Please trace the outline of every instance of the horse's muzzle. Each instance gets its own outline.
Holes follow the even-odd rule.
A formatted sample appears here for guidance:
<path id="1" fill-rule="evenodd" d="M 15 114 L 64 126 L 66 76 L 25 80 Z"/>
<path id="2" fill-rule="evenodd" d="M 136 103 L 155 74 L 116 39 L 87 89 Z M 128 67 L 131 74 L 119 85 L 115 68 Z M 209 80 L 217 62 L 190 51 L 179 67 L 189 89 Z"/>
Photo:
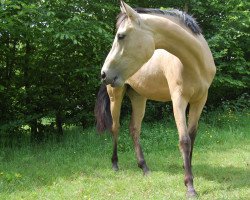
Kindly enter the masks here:
<path id="1" fill-rule="evenodd" d="M 109 83 L 112 87 L 116 87 L 119 85 L 116 84 L 116 80 L 119 78 L 116 76 L 111 78 L 110 76 L 109 78 L 103 70 L 101 73 L 101 79 L 102 83 L 106 84 L 104 85 L 109 85 Z"/>

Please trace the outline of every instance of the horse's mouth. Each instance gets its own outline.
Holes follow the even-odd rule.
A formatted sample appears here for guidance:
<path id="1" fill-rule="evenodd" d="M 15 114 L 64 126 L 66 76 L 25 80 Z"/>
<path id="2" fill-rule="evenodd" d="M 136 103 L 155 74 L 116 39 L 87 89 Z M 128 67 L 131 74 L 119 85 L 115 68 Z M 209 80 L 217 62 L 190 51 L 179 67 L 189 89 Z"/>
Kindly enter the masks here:
<path id="1" fill-rule="evenodd" d="M 110 79 L 106 77 L 101 79 L 101 82 L 106 85 L 111 85 L 111 87 L 119 87 L 121 84 L 119 80 L 118 81 L 118 76 L 116 76 L 112 79 Z"/>
<path id="2" fill-rule="evenodd" d="M 112 71 L 112 70 L 108 72 L 104 70 L 102 71 L 101 72 L 101 82 L 106 85 L 111 85 L 111 87 L 122 87 L 124 84 L 123 78 L 115 71 Z"/>
<path id="3" fill-rule="evenodd" d="M 106 84 L 106 85 L 110 85 L 110 86 L 115 88 L 118 87 L 122 87 L 124 85 L 124 81 L 121 80 L 123 79 L 120 79 L 116 76 L 111 82 Z"/>
<path id="4" fill-rule="evenodd" d="M 101 81 L 103 84 L 108 85 L 115 85 L 115 83 L 117 79 L 117 77 L 113 78 L 114 79 L 109 79 L 106 77 L 104 78 L 102 78 Z"/>
<path id="5" fill-rule="evenodd" d="M 110 87 L 118 87 L 116 85 L 118 84 L 116 84 L 118 77 L 116 75 L 115 77 L 110 85 L 112 86 Z"/>

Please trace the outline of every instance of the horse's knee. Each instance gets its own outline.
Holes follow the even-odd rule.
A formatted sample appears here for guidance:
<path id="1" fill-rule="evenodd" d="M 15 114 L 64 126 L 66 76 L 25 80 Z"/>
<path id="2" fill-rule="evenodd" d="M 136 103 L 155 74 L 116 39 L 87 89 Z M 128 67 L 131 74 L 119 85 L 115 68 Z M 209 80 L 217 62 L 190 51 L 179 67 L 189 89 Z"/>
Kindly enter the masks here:
<path id="1" fill-rule="evenodd" d="M 190 142 L 190 138 L 189 135 L 183 135 L 185 136 L 181 136 L 179 140 L 179 142 L 181 146 L 185 146 L 189 145 L 191 141 Z"/>
<path id="2" fill-rule="evenodd" d="M 196 135 L 197 129 L 197 125 L 193 125 L 195 126 L 191 126 L 188 130 L 188 134 L 191 135 Z"/>
<path id="3" fill-rule="evenodd" d="M 113 123 L 112 126 L 112 133 L 116 135 L 117 134 L 118 134 L 120 128 L 120 124 L 117 124 Z"/>
<path id="4" fill-rule="evenodd" d="M 190 152 L 191 148 L 191 140 L 189 136 L 190 135 L 186 135 L 182 136 L 179 140 L 179 145 L 181 150 L 185 152 Z"/>
<path id="5" fill-rule="evenodd" d="M 134 123 L 130 123 L 129 127 L 130 133 L 133 135 L 131 136 L 136 135 L 139 133 L 140 133 L 141 127 L 133 124 Z"/>
<path id="6" fill-rule="evenodd" d="M 192 143 L 195 139 L 197 131 L 197 126 L 192 126 L 188 129 L 188 133 L 191 140 Z"/>
<path id="7" fill-rule="evenodd" d="M 145 160 L 143 159 L 142 159 L 138 161 L 138 167 L 142 169 L 143 169 L 143 168 L 146 164 Z"/>

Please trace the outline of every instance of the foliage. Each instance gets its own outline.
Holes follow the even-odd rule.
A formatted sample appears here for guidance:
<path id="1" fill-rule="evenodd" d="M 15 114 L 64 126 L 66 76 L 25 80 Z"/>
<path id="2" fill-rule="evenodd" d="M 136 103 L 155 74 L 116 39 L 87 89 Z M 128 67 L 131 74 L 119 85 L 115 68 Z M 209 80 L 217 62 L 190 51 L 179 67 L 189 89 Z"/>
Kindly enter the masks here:
<path id="1" fill-rule="evenodd" d="M 85 7 L 90 4 L 85 1 L 48 1 L 50 2 L 36 1 L 30 3 L 30 1 L 4 1 L 1 7 L 1 25 L 0 30 L 1 48 L 1 64 L 0 89 L 1 97 L 0 101 L 1 115 L 1 132 L 7 132 L 14 129 L 19 133 L 21 125 L 36 126 L 33 128 L 36 133 L 42 117 L 58 117 L 66 123 L 73 124 L 77 124 L 81 123 L 85 125 L 92 121 L 93 123 L 92 111 L 96 90 L 95 86 L 99 84 L 99 76 L 97 72 L 104 57 L 104 49 L 110 45 L 112 28 L 108 26 L 103 18 L 97 15 L 100 5 L 96 4 L 97 9 L 86 12 Z M 106 4 L 106 9 L 111 9 L 112 5 Z"/>
<path id="2" fill-rule="evenodd" d="M 240 94 L 248 91 L 250 81 L 249 77 L 250 73 L 249 69 L 250 65 L 249 56 L 250 56 L 250 52 L 248 47 L 250 43 L 249 23 L 250 19 L 250 14 L 248 8 L 250 5 L 249 1 L 241 1 L 237 0 L 223 1 L 211 0 L 206 2 L 196 1 L 192 1 L 192 10 L 200 23 L 203 29 L 208 42 L 213 54 L 217 68 L 217 73 L 212 88 L 215 93 L 211 95 L 214 101 L 220 101 L 220 98 L 224 100 L 227 99 L 231 99 L 236 97 Z"/>
<path id="3" fill-rule="evenodd" d="M 105 1 L 101 0 L 63 0 L 59 1 L 53 0 L 49 1 L 37 0 L 2 0 L 0 6 L 0 117 L 0 137 L 14 138 L 22 134 L 31 134 L 34 140 L 39 140 L 46 134 L 54 132 L 61 136 L 63 127 L 80 124 L 84 127 L 94 124 L 93 108 L 96 94 L 100 84 L 99 77 L 101 66 L 110 48 L 114 33 L 115 16 L 119 11 L 118 1 L 110 0 Z M 209 104 L 216 106 L 221 103 L 221 99 L 226 100 L 234 99 L 244 93 L 248 93 L 249 83 L 249 28 L 250 15 L 247 9 L 249 5 L 248 1 L 235 0 L 225 1 L 212 0 L 206 1 L 178 0 L 159 1 L 153 0 L 146 1 L 136 0 L 127 0 L 128 3 L 135 7 L 158 7 L 185 9 L 195 16 L 200 23 L 209 44 L 213 52 L 218 70 L 210 95 Z M 165 104 L 153 104 L 149 102 L 148 120 L 159 119 L 165 115 Z M 127 113 L 129 103 L 123 108 L 123 113 Z M 50 119 L 50 123 L 44 124 L 43 119 Z"/>

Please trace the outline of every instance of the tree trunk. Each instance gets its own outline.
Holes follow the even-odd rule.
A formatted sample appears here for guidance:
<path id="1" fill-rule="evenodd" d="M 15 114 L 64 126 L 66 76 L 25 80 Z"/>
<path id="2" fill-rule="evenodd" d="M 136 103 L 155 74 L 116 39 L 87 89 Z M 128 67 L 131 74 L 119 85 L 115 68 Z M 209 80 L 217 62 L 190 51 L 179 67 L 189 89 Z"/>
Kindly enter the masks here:
<path id="1" fill-rule="evenodd" d="M 63 136 L 63 132 L 62 123 L 63 125 L 62 120 L 62 113 L 60 111 L 56 111 L 56 119 L 57 133 L 57 138 L 59 138 Z"/>
<path id="2" fill-rule="evenodd" d="M 29 121 L 29 125 L 31 129 L 31 139 L 30 137 L 31 142 L 33 142 L 38 143 L 42 141 L 42 139 L 39 133 L 38 128 L 38 124 L 36 119 L 32 119 L 34 120 Z"/>
<path id="3" fill-rule="evenodd" d="M 3 63 L 1 66 L 1 85 L 3 86 L 4 94 L 1 98 L 0 113 L 1 113 L 0 120 L 3 124 L 7 123 L 7 124 L 11 121 L 17 120 L 16 119 L 16 113 L 17 113 L 13 105 L 16 97 L 16 95 L 14 99 L 9 97 L 13 97 L 13 88 L 12 85 L 15 85 L 15 82 L 13 81 L 15 57 L 16 53 L 16 47 L 17 41 L 14 39 L 12 39 L 12 35 L 7 32 L 3 32 L 2 35 L 1 42 L 3 42 L 4 50 L 3 56 L 2 54 L 1 57 L 2 61 L 3 59 Z M 10 142 L 14 141 L 14 137 L 16 136 L 17 129 L 15 125 L 7 125 L 9 126 L 8 130 L 5 131 L 9 133 L 9 138 Z M 17 95 L 15 92 L 14 94 Z"/>
<path id="4" fill-rule="evenodd" d="M 26 112 L 27 116 L 31 116 L 34 115 L 34 109 L 33 109 L 31 96 L 30 89 L 30 64 L 31 46 L 29 42 L 30 41 L 26 41 L 25 53 L 23 71 L 24 69 L 24 84 L 26 92 L 26 97 L 25 101 L 26 105 Z M 37 119 L 32 119 L 28 121 L 28 123 L 31 128 L 31 141 L 34 142 L 41 142 L 43 138 L 42 139 L 42 135 L 39 134 L 38 124 Z"/>
<path id="5" fill-rule="evenodd" d="M 190 0 L 185 0 L 184 10 L 187 14 L 188 13 L 190 2 Z"/>

